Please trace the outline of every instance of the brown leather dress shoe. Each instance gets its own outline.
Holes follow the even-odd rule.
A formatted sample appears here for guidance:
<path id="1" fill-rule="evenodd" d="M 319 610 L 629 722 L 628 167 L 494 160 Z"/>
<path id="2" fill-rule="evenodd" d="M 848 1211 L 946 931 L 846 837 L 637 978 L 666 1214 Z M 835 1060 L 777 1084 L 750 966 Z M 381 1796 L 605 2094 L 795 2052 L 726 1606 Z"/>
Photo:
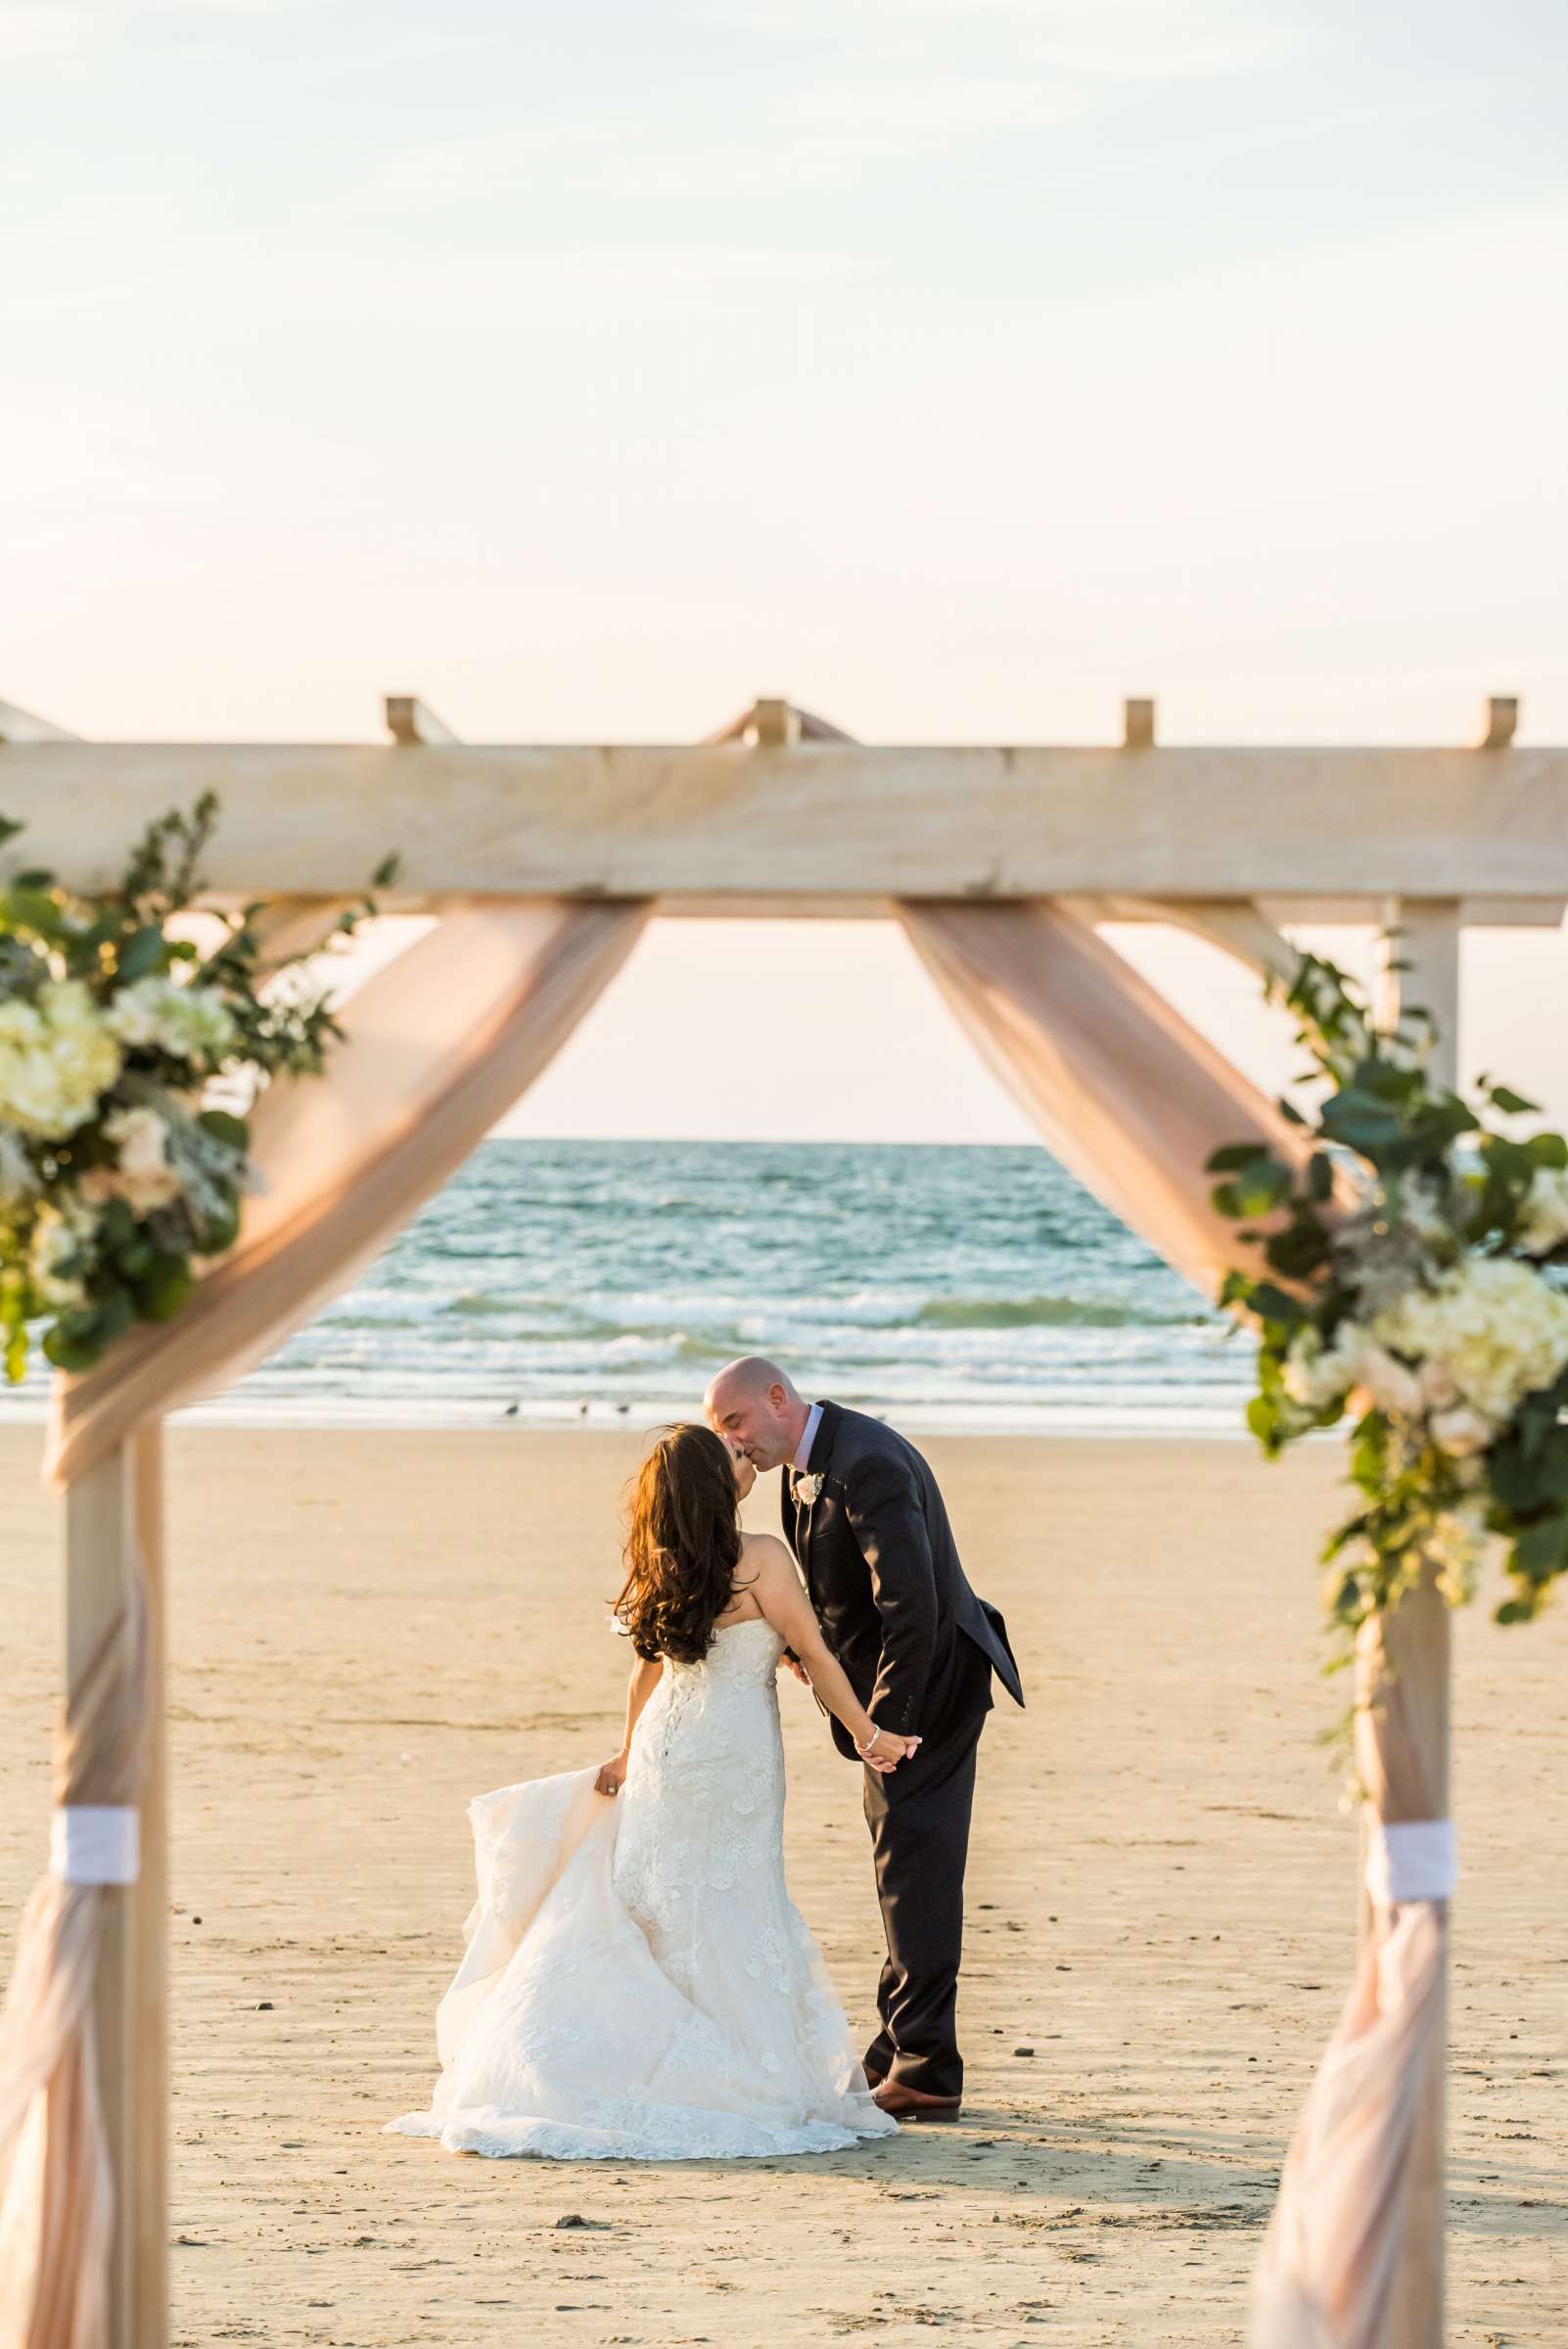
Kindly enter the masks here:
<path id="1" fill-rule="evenodd" d="M 873 2100 L 881 2110 L 901 2121 L 952 2122 L 958 2119 L 961 2111 L 961 2096 L 936 2096 L 906 2086 L 895 2080 L 886 2079 L 874 2090 Z"/>

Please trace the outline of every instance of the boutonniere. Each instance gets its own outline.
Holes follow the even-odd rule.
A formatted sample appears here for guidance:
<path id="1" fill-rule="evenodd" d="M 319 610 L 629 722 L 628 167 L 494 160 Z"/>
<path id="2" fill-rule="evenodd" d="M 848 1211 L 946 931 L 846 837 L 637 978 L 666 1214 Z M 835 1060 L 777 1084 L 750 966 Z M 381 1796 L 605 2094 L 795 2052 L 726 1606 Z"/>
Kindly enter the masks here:
<path id="1" fill-rule="evenodd" d="M 792 1487 L 793 1497 L 807 1507 L 813 1506 L 819 1498 L 825 1480 L 824 1475 L 819 1472 L 795 1476 Z"/>

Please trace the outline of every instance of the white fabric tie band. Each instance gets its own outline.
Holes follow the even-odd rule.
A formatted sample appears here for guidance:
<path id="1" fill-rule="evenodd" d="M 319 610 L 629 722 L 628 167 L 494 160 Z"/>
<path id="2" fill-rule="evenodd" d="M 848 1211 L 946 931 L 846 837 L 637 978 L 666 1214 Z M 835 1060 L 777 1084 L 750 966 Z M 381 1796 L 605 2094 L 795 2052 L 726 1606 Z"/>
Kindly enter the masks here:
<path id="1" fill-rule="evenodd" d="M 1419 1821 L 1373 1824 L 1369 1834 L 1365 1881 L 1373 1902 L 1383 1907 L 1425 1901 L 1445 1901 L 1453 1895 L 1458 1875 L 1456 1838 L 1452 1819 Z"/>
<path id="2" fill-rule="evenodd" d="M 51 1816 L 50 1872 L 56 1877 L 74 1884 L 125 1885 L 136 1881 L 139 1874 L 139 1812 L 131 1806 L 68 1806 L 55 1809 Z"/>

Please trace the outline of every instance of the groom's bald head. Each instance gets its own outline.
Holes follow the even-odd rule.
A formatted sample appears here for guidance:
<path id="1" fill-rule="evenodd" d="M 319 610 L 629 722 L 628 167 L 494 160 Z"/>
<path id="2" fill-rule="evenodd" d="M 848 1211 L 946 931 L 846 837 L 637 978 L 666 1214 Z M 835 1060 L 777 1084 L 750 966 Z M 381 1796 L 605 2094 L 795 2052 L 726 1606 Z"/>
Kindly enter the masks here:
<path id="1" fill-rule="evenodd" d="M 788 1375 L 766 1358 L 752 1356 L 731 1360 L 711 1382 L 704 1399 L 705 1415 L 715 1431 L 738 1444 L 761 1471 L 776 1467 L 795 1456 L 809 1411 Z"/>

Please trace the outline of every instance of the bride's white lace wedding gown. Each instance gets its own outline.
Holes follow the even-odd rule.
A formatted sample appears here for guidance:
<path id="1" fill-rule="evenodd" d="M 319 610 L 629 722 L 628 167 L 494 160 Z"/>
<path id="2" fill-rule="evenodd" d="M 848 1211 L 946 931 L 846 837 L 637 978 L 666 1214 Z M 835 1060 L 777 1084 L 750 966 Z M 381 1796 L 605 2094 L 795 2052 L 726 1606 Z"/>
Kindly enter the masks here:
<path id="1" fill-rule="evenodd" d="M 667 1665 L 634 1729 L 624 1786 L 616 1800 L 597 1794 L 593 1768 L 496 1791 L 471 1803 L 479 1895 L 466 1925 L 467 1953 L 437 2015 L 442 2070 L 429 2113 L 403 2115 L 388 2128 L 479 2154 L 658 2160 L 763 2156 L 836 2150 L 897 2129 L 874 2103 L 819 1953 L 786 1887 L 782 1846 L 784 1770 L 775 1681 L 783 1641 L 756 1617 L 719 1629 L 703 1663 Z"/>

